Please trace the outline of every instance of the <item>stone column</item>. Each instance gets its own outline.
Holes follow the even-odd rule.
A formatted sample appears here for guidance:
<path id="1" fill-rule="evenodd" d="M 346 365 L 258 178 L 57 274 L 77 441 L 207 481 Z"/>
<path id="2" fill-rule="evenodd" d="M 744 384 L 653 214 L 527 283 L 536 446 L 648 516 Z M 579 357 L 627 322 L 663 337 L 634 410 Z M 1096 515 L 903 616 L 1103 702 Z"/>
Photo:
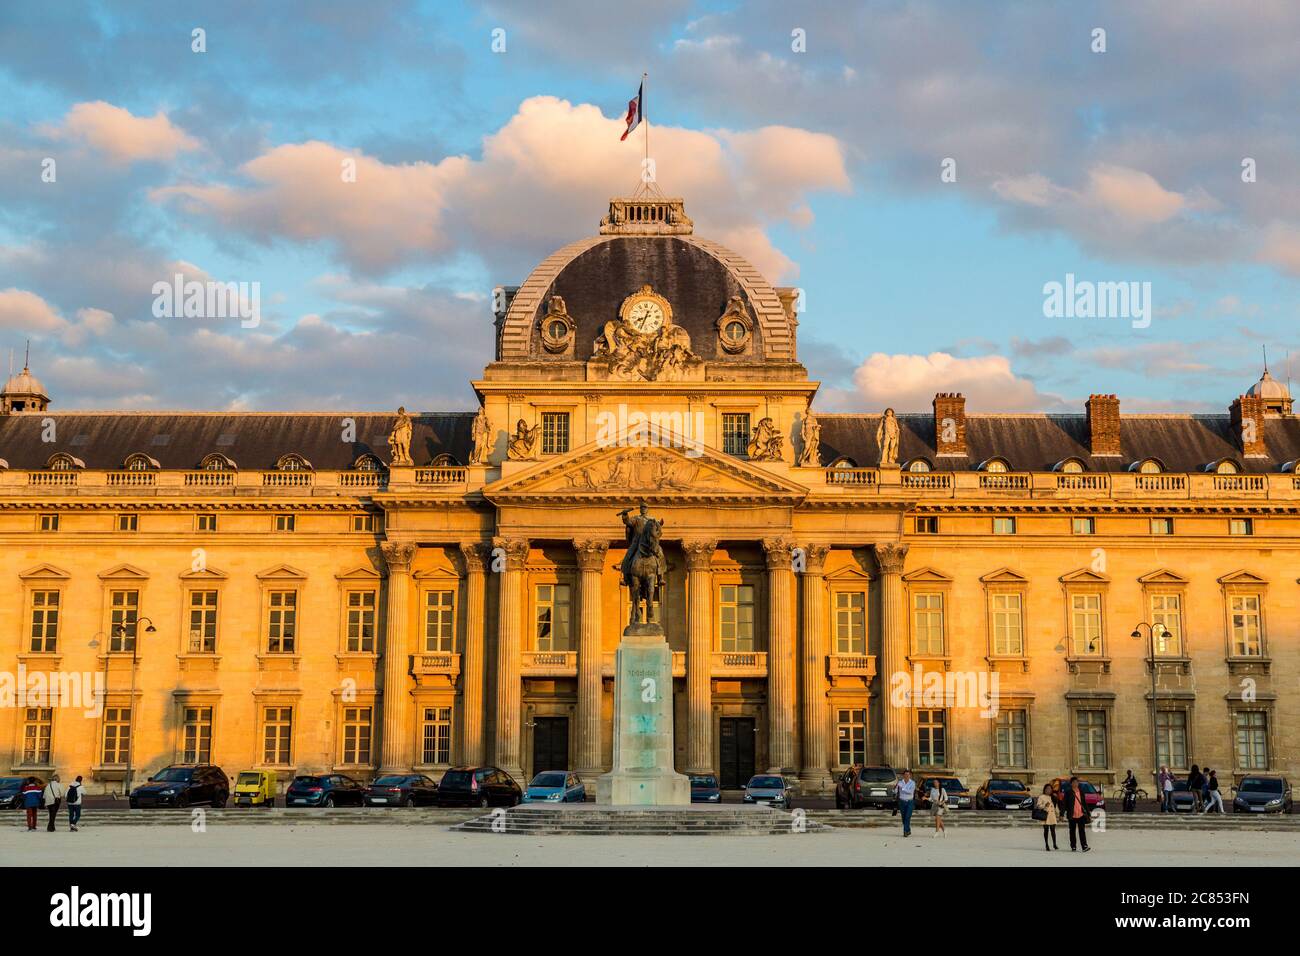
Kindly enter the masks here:
<path id="1" fill-rule="evenodd" d="M 461 542 L 460 547 L 466 570 L 466 604 L 465 611 L 466 629 L 461 673 L 462 689 L 462 763 L 472 766 L 483 764 L 487 758 L 483 733 L 485 669 L 486 663 L 484 628 L 486 613 L 485 588 L 485 566 L 490 557 L 488 549 L 484 544 L 476 542 Z"/>
<path id="2" fill-rule="evenodd" d="M 768 603 L 768 659 L 769 760 L 772 773 L 794 768 L 795 756 L 794 695 L 795 649 L 792 624 L 794 592 L 794 578 L 792 566 L 792 543 L 788 538 L 765 538 L 762 543 L 766 554 Z"/>
<path id="3" fill-rule="evenodd" d="M 830 548 L 823 544 L 810 544 L 804 550 L 804 566 L 800 583 L 802 611 L 800 643 L 802 666 L 802 745 L 800 779 L 806 791 L 825 791 L 830 789 L 832 781 L 828 745 L 828 707 L 826 681 L 827 637 L 824 563 Z"/>
<path id="4" fill-rule="evenodd" d="M 716 540 L 688 540 L 682 542 L 687 568 L 687 621 L 688 625 L 687 668 L 688 731 L 687 740 L 687 774 L 714 772 L 711 697 L 711 671 L 713 644 L 712 586 L 711 561 L 717 545 Z"/>
<path id="5" fill-rule="evenodd" d="M 505 567 L 499 576 L 496 709 L 495 764 L 524 785 L 522 766 L 521 736 L 521 646 L 524 599 L 524 569 L 529 547 L 528 539 L 496 537 L 492 544 L 504 551 Z"/>
<path id="6" fill-rule="evenodd" d="M 609 543 L 604 540 L 591 539 L 573 541 L 579 572 L 579 615 L 577 718 L 577 744 L 576 765 L 578 774 L 585 780 L 591 781 L 604 771 L 602 756 L 602 676 L 603 651 L 601 622 L 603 610 L 601 583 Z"/>
<path id="7" fill-rule="evenodd" d="M 410 668 L 408 632 L 410 567 L 418 548 L 416 544 L 408 542 L 383 542 L 381 550 L 388 568 L 384 651 L 383 716 L 381 772 L 407 772 L 413 767 L 413 740 L 412 705 L 408 677 Z"/>
<path id="8" fill-rule="evenodd" d="M 907 654 L 907 626 L 901 577 L 908 549 L 908 545 L 887 543 L 874 545 L 875 555 L 881 574 L 881 663 L 878 680 L 881 689 L 878 696 L 883 716 L 883 757 L 891 766 L 901 769 L 909 764 L 908 725 L 908 708 L 892 707 L 888 697 L 892 674 L 905 670 Z"/>

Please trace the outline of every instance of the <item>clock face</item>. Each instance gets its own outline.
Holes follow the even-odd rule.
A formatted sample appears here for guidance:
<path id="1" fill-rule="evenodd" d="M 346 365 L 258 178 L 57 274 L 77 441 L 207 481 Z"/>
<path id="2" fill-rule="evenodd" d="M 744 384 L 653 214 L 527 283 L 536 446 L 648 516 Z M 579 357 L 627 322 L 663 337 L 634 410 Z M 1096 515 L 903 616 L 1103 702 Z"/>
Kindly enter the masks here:
<path id="1" fill-rule="evenodd" d="M 657 331 L 664 323 L 664 312 L 659 304 L 651 300 L 644 300 L 633 304 L 627 314 L 626 320 L 634 329 L 643 334 L 651 334 Z"/>

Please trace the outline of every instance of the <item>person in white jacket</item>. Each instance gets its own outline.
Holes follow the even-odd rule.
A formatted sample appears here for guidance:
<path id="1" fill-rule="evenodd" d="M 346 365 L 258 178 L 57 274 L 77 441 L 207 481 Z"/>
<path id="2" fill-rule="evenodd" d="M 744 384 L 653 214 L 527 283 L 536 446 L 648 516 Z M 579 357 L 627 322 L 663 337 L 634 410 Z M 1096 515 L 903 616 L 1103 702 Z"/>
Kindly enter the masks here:
<path id="1" fill-rule="evenodd" d="M 43 792 L 44 805 L 48 812 L 48 819 L 47 832 L 55 832 L 55 821 L 65 793 L 65 789 L 59 781 L 59 774 L 53 773 Z"/>

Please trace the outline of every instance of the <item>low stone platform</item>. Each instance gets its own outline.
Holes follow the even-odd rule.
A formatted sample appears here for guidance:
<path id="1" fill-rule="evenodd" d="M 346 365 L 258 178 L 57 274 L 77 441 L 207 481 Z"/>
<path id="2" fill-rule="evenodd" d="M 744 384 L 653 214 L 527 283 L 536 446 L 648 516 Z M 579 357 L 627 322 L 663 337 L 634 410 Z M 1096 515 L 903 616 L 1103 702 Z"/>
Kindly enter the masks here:
<path id="1" fill-rule="evenodd" d="M 702 805 L 651 807 L 580 804 L 556 805 L 528 804 L 507 810 L 501 809 L 451 827 L 452 831 L 517 835 L 674 836 L 706 835 L 759 836 L 829 832 L 832 828 L 825 823 L 813 820 L 800 811 L 790 812 L 767 807 Z"/>

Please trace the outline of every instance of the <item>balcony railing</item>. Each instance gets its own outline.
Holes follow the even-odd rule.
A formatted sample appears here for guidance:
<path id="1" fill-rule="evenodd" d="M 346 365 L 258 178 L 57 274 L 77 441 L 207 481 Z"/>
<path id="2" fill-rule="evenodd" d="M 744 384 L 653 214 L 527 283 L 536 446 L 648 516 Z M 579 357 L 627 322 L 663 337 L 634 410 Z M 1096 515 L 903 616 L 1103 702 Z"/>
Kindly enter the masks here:
<path id="1" fill-rule="evenodd" d="M 827 657 L 828 674 L 833 677 L 846 676 L 873 678 L 876 674 L 876 659 L 875 655 L 855 654 L 834 654 Z"/>
<path id="2" fill-rule="evenodd" d="M 235 485 L 235 473 L 227 471 L 202 470 L 184 472 L 183 483 L 185 487 L 198 489 L 209 488 L 229 488 Z"/>
<path id="3" fill-rule="evenodd" d="M 300 488 L 311 487 L 314 483 L 314 473 L 307 471 L 274 471 L 262 473 L 262 487 L 285 488 Z"/>
<path id="4" fill-rule="evenodd" d="M 716 677 L 766 677 L 768 672 L 767 663 L 767 654 L 763 652 L 750 652 L 712 652 L 712 674 Z"/>
<path id="5" fill-rule="evenodd" d="M 1215 474 L 1212 483 L 1213 490 L 1217 492 L 1244 493 L 1262 493 L 1267 491 L 1267 478 L 1263 475 L 1229 475 Z"/>
<path id="6" fill-rule="evenodd" d="M 1135 487 L 1138 492 L 1157 494 L 1184 493 L 1187 488 L 1187 476 L 1182 474 L 1162 474 L 1136 474 L 1135 479 Z"/>
<path id="7" fill-rule="evenodd" d="M 411 655 L 410 672 L 417 675 L 445 675 L 454 677 L 460 673 L 460 654 L 447 652 L 427 652 Z"/>
<path id="8" fill-rule="evenodd" d="M 152 487 L 156 485 L 156 473 L 148 471 L 126 471 L 124 472 L 108 472 L 106 476 L 106 484 L 110 487 Z"/>
<path id="9" fill-rule="evenodd" d="M 861 486 L 876 485 L 878 480 L 878 469 L 846 467 L 831 467 L 826 470 L 826 480 L 828 484 Z"/>
<path id="10" fill-rule="evenodd" d="M 901 483 L 903 488 L 923 490 L 950 490 L 953 485 L 953 478 L 950 473 L 924 472 L 902 472 L 901 477 Z"/>
<path id="11" fill-rule="evenodd" d="M 48 487 L 69 487 L 78 485 L 79 473 L 74 471 L 51 471 L 47 472 L 31 472 L 28 476 L 28 484 L 33 486 Z"/>
<path id="12" fill-rule="evenodd" d="M 373 471 L 369 472 L 359 471 L 357 472 L 339 472 L 338 477 L 338 485 L 342 488 L 369 488 L 373 489 L 382 488 L 386 482 L 386 476 L 381 472 Z"/>
<path id="13" fill-rule="evenodd" d="M 1072 492 L 1095 492 L 1104 493 L 1110 490 L 1109 474 L 1099 473 L 1063 473 L 1056 476 L 1056 486 L 1058 490 Z"/>
<path id="14" fill-rule="evenodd" d="M 416 484 L 447 485 L 460 484 L 467 481 L 468 469 L 464 467 L 450 466 L 418 468 L 415 473 L 415 480 Z"/>
<path id="15" fill-rule="evenodd" d="M 522 652 L 521 671 L 522 676 L 554 676 L 561 677 L 577 675 L 577 651 L 549 651 L 529 650 Z"/>
<path id="16" fill-rule="evenodd" d="M 1028 491 L 1031 487 L 1031 475 L 1027 474 L 996 472 L 992 473 L 982 472 L 978 475 L 978 484 L 980 489 L 1002 491 Z"/>

